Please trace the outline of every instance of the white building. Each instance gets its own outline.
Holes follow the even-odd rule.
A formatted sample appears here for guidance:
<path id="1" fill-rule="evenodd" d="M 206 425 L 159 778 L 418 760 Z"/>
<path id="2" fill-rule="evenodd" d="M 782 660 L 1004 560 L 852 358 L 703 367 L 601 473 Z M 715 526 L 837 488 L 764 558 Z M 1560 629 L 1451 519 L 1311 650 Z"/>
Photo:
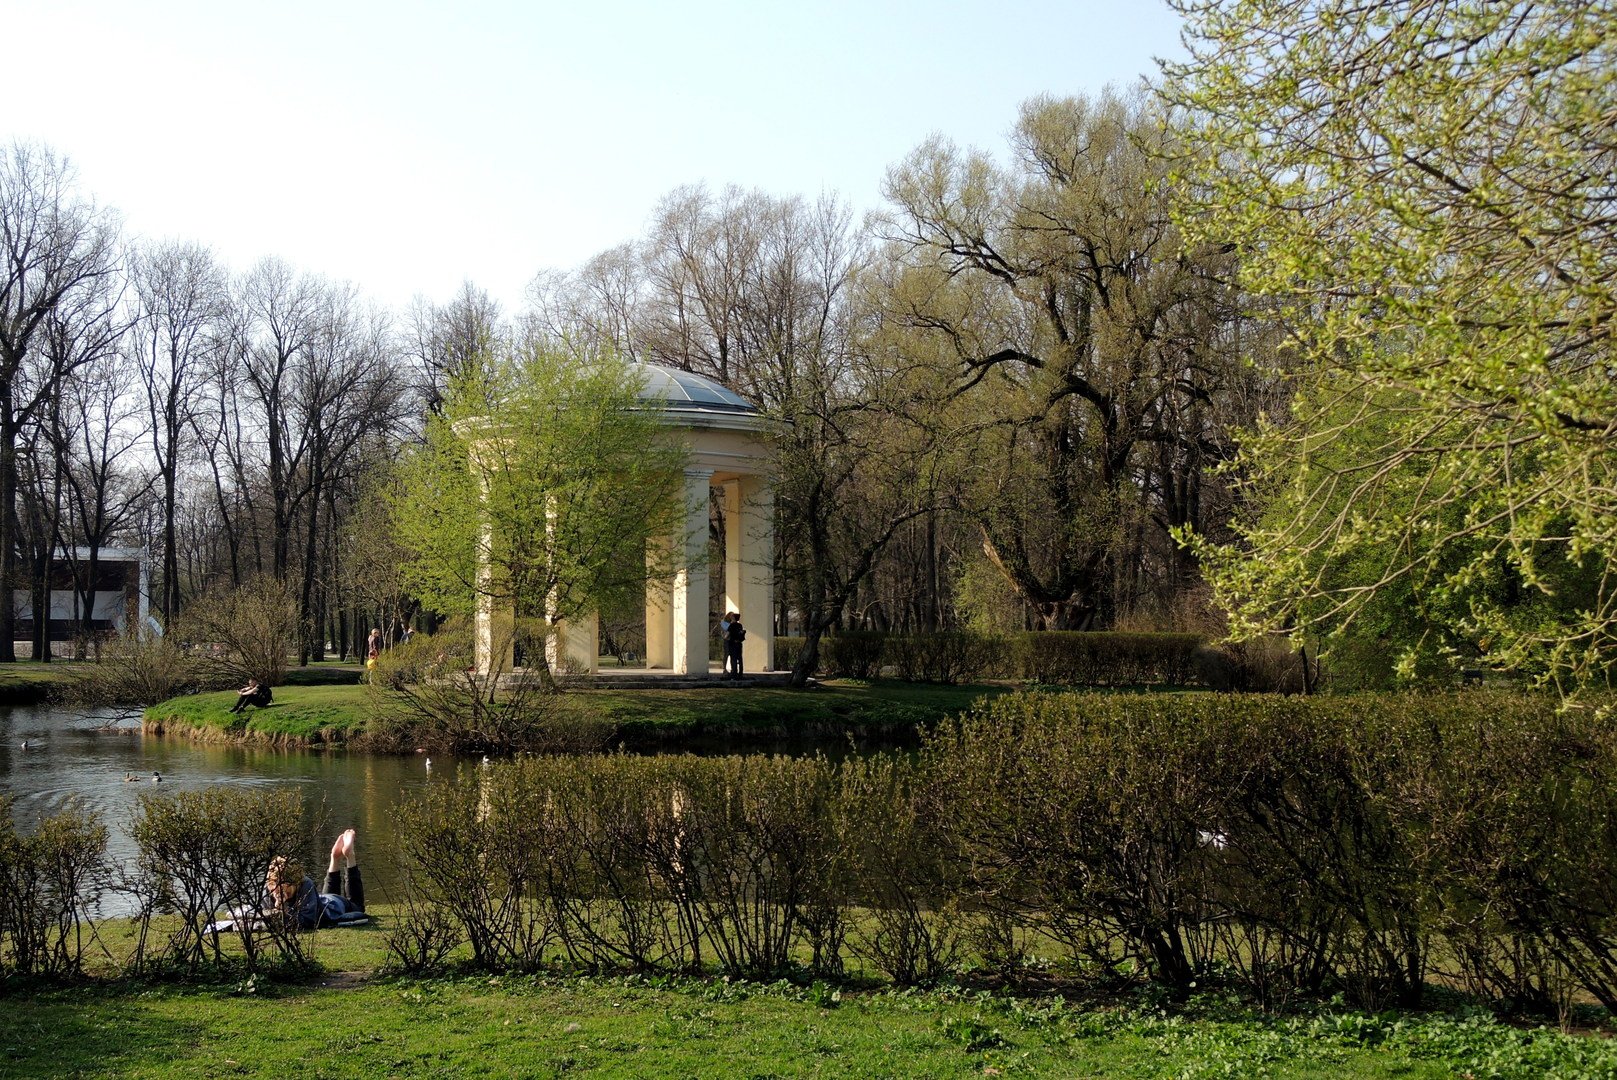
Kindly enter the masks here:
<path id="1" fill-rule="evenodd" d="M 92 630 L 100 635 L 128 634 L 139 628 L 153 629 L 148 617 L 150 554 L 143 548 L 101 547 L 97 554 L 96 578 L 90 593 Z M 49 633 L 51 641 L 71 640 L 79 631 L 85 598 L 75 583 L 75 567 L 80 574 L 88 573 L 90 550 L 82 546 L 56 554 L 49 567 L 50 590 Z M 13 591 L 13 607 L 17 640 L 31 640 L 34 630 L 32 589 L 24 588 Z"/>

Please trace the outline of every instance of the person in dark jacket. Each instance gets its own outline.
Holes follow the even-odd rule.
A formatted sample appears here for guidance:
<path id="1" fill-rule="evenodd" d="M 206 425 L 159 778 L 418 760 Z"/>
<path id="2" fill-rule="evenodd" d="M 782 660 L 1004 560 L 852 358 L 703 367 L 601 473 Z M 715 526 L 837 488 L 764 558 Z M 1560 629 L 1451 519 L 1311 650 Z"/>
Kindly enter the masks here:
<path id="1" fill-rule="evenodd" d="M 272 700 L 272 693 L 269 687 L 261 685 L 257 679 L 250 678 L 245 686 L 238 690 L 238 701 L 228 712 L 235 713 L 243 712 L 248 705 L 263 708 L 269 705 Z"/>
<path id="2" fill-rule="evenodd" d="M 728 672 L 731 678 L 740 678 L 743 674 L 742 649 L 746 634 L 738 613 L 732 613 L 725 637 L 725 651 L 729 660 Z"/>

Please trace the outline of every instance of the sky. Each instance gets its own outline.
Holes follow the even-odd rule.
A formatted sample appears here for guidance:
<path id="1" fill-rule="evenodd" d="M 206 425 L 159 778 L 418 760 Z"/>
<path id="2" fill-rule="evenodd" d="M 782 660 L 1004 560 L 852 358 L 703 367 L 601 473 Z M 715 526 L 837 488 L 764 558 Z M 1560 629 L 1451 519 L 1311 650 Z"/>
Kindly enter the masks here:
<path id="1" fill-rule="evenodd" d="M 1160 0 L 871 0 L 842 3 L 721 2 L 290 0 L 261 4 L 179 0 L 2 0 L 8 41 L 0 141 L 41 140 L 74 162 L 82 192 L 121 211 L 127 235 L 201 241 L 237 270 L 273 254 L 301 269 L 352 282 L 377 301 L 401 310 L 416 297 L 445 302 L 469 279 L 515 312 L 528 282 L 542 269 L 568 269 L 643 232 L 659 199 L 681 184 L 738 185 L 778 195 L 838 193 L 858 212 L 877 209 L 884 172 L 931 134 L 1001 153 L 1021 102 L 1035 95 L 1097 94 L 1105 85 L 1128 88 L 1156 72 L 1155 57 L 1180 55 L 1178 17 Z"/>

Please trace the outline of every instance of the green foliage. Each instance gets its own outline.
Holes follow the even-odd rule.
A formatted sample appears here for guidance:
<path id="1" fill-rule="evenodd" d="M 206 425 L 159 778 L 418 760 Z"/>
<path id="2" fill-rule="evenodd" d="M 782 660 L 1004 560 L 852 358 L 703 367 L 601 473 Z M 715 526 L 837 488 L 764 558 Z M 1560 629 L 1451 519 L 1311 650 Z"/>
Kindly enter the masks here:
<path id="1" fill-rule="evenodd" d="M 1565 1016 L 1577 992 L 1617 1005 L 1610 955 L 1617 943 L 1617 740 L 1587 713 L 1558 712 L 1554 698 L 1479 692 L 1451 696 L 1375 695 L 1317 698 L 1036 694 L 1002 696 L 929 736 L 920 755 L 847 759 L 552 757 L 479 771 L 477 783 L 439 789 L 406 820 L 407 874 L 423 913 L 448 905 L 480 965 L 500 970 L 548 967 L 680 971 L 712 966 L 733 974 L 775 973 L 806 953 L 823 973 L 856 958 L 904 984 L 947 976 L 972 948 L 1013 978 L 1029 941 L 1055 942 L 1076 973 L 1104 984 L 1134 964 L 1179 996 L 1220 972 L 1271 1008 L 1337 991 L 1369 1006 L 1416 1002 L 1434 973 L 1508 1009 Z M 414 943 L 445 933 L 437 921 L 402 931 Z M 417 944 L 399 956 L 433 957 Z"/>
<path id="2" fill-rule="evenodd" d="M 194 975 L 205 966 L 216 970 L 233 968 L 239 961 L 223 947 L 227 936 L 240 946 L 239 956 L 250 974 L 269 965 L 307 967 L 311 961 L 306 942 L 292 919 L 237 920 L 236 929 L 224 935 L 209 928 L 215 919 L 264 907 L 267 872 L 273 860 L 285 859 L 285 879 L 296 882 L 307 872 L 295 855 L 303 846 L 301 794 L 295 789 L 213 788 L 201 791 L 143 795 L 129 832 L 137 846 L 136 870 L 125 886 L 138 905 L 139 937 L 128 964 L 134 971 L 174 966 Z M 159 914 L 174 914 L 179 920 L 162 941 L 148 940 Z"/>
<path id="3" fill-rule="evenodd" d="M 974 682 L 986 677 L 997 677 L 1011 665 L 1012 644 L 1006 637 L 962 631 L 945 631 L 932 633 L 888 636 L 885 647 L 885 659 L 895 667 L 898 677 L 907 681 L 955 684 Z"/>
<path id="4" fill-rule="evenodd" d="M 45 818 L 30 836 L 16 832 L 11 797 L 0 794 L 0 975 L 68 979 L 83 975 L 87 933 L 92 929 L 91 915 L 110 882 L 106 828 L 95 813 L 71 809 Z"/>
<path id="5" fill-rule="evenodd" d="M 928 776 L 906 760 L 890 757 L 849 760 L 841 768 L 837 842 L 844 847 L 850 871 L 845 887 L 861 907 L 863 918 L 855 920 L 849 949 L 901 985 L 934 982 L 948 976 L 960 959 L 972 922 L 959 905 L 962 865 L 952 841 L 951 812 L 926 794 Z"/>
<path id="6" fill-rule="evenodd" d="M 886 666 L 905 681 L 959 684 L 985 679 L 1025 679 L 1050 685 L 1085 686 L 1191 685 L 1204 675 L 1197 665 L 1204 638 L 1193 634 L 1046 631 L 999 635 L 960 631 L 892 635 L 873 631 L 846 631 L 823 639 L 820 652 L 827 675 L 867 681 L 878 677 Z M 1218 688 L 1230 689 L 1227 678 Z"/>
<path id="7" fill-rule="evenodd" d="M 1069 686 L 1187 685 L 1196 677 L 1195 658 L 1203 640 L 1199 635 L 1108 632 L 1040 632 L 1017 635 L 1012 652 L 1018 660 L 1020 676 L 1038 683 Z"/>
<path id="8" fill-rule="evenodd" d="M 1185 231 L 1201 243 L 1240 245 L 1240 285 L 1255 315 L 1287 329 L 1298 392 L 1289 417 L 1273 417 L 1244 440 L 1240 470 L 1255 497 L 1273 509 L 1242 524 L 1234 546 L 1197 545 L 1238 633 L 1300 628 L 1334 635 L 1354 651 L 1411 679 L 1474 657 L 1489 667 L 1584 683 L 1609 680 L 1617 636 L 1617 384 L 1610 367 L 1610 327 L 1617 310 L 1617 236 L 1609 210 L 1617 81 L 1611 5 L 1603 0 L 1543 0 L 1518 6 L 1472 0 L 1288 3 L 1259 0 L 1183 0 L 1191 60 L 1170 66 L 1166 95 L 1190 117 L 1195 133 L 1177 185 Z"/>
<path id="9" fill-rule="evenodd" d="M 889 243 L 891 265 L 880 269 L 878 340 L 942 384 L 912 391 L 948 434 L 939 478 L 977 535 L 958 577 L 962 604 L 975 629 L 1019 630 L 1028 618 L 1041 629 L 1074 630 L 1109 624 L 1154 586 L 1163 601 L 1187 584 L 1192 570 L 1164 527 L 1200 519 L 1204 467 L 1250 400 L 1251 373 L 1236 362 L 1231 326 L 1230 255 L 1212 245 L 1188 244 L 1168 211 L 1167 159 L 1179 135 L 1152 101 L 1104 90 L 1093 98 L 1040 96 L 1024 102 L 1003 158 L 932 137 L 889 171 L 884 192 L 893 207 L 875 226 Z"/>
<path id="10" fill-rule="evenodd" d="M 1606 957 L 1617 942 L 1610 916 L 1617 904 L 1617 741 L 1591 711 L 1559 712 L 1554 697 L 1478 693 L 1317 697 L 1022 695 L 1002 697 L 936 732 L 922 754 L 930 791 L 944 806 L 972 873 L 966 897 L 974 908 L 1030 923 L 1103 968 L 1122 959 L 1140 959 L 1162 982 L 1183 992 L 1214 966 L 1235 972 L 1266 1003 L 1340 987 L 1366 1004 L 1416 1000 L 1434 967 L 1508 1006 L 1545 1012 L 1564 1006 L 1572 986 L 1609 1006 L 1617 1002 L 1617 981 Z"/>
<path id="11" fill-rule="evenodd" d="M 405 811 L 401 843 L 410 903 L 394 954 L 403 962 L 435 959 L 421 947 L 437 911 L 449 911 L 478 965 L 494 970 L 530 970 L 556 963 L 589 970 L 681 970 L 699 968 L 709 959 L 731 975 L 775 974 L 789 967 L 796 944 L 833 926 L 826 907 L 837 872 L 828 808 L 835 790 L 833 769 L 823 761 L 780 758 L 661 758 L 587 757 L 532 758 L 481 770 L 476 783 L 437 789 Z"/>
<path id="12" fill-rule="evenodd" d="M 410 555 L 402 570 L 412 592 L 436 611 L 470 617 L 484 601 L 528 621 L 553 623 L 638 593 L 647 579 L 646 536 L 674 534 L 682 520 L 678 492 L 684 449 L 672 444 L 654 406 L 639 396 L 642 388 L 624 362 L 602 355 L 586 364 L 532 344 L 517 347 L 482 378 L 455 385 L 441 415 L 429 418 L 425 443 L 399 464 L 399 484 L 391 496 L 393 528 Z"/>
<path id="13" fill-rule="evenodd" d="M 791 670 L 795 668 L 803 646 L 803 639 L 799 637 L 776 636 L 774 640 L 773 653 L 776 670 Z"/>
<path id="14" fill-rule="evenodd" d="M 821 639 L 820 645 L 820 660 L 827 674 L 831 676 L 867 681 L 879 677 L 885 658 L 887 635 L 873 631 L 841 631 Z"/>

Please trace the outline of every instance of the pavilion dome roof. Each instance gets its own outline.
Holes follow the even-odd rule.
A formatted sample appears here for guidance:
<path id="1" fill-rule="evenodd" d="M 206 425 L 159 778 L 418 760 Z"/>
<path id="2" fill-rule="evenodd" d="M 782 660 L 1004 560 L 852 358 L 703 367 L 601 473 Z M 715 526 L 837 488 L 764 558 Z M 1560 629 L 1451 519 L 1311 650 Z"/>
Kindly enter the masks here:
<path id="1" fill-rule="evenodd" d="M 758 408 L 715 380 L 694 373 L 647 363 L 633 363 L 632 367 L 645 382 L 644 397 L 662 401 L 667 411 L 677 413 L 716 413 L 758 416 Z"/>

